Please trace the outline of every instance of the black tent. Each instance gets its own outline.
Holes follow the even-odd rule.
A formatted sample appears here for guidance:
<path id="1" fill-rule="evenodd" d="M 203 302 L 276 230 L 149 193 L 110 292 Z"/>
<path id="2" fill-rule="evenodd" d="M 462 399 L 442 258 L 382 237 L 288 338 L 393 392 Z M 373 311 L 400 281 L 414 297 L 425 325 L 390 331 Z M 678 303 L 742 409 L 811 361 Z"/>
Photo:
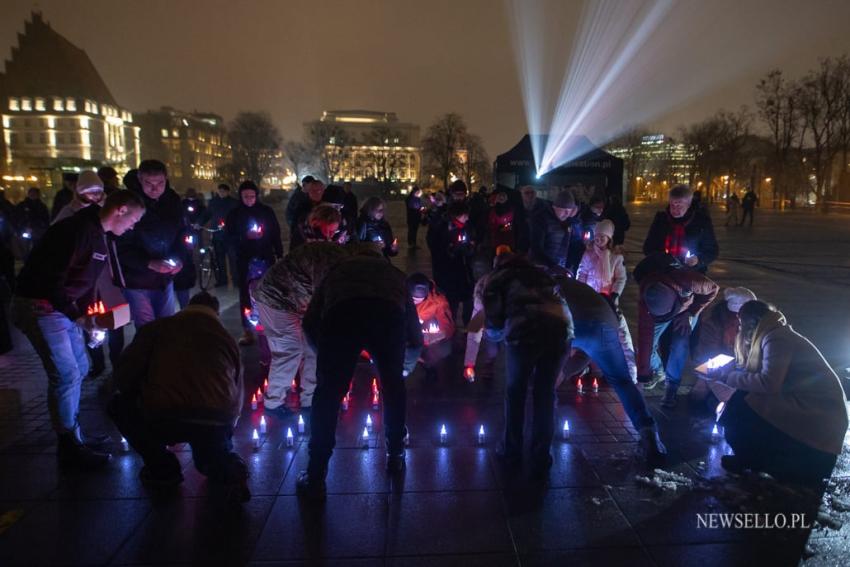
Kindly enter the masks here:
<path id="1" fill-rule="evenodd" d="M 551 189 L 570 186 L 579 188 L 577 197 L 586 200 L 593 194 L 608 196 L 614 194 L 623 196 L 623 160 L 593 145 L 586 137 L 578 136 L 569 139 L 566 144 L 572 154 L 578 156 L 538 177 L 532 147 L 531 135 L 525 135 L 513 148 L 497 157 L 494 166 L 495 183 L 513 188 L 528 185 Z M 539 135 L 534 141 L 541 148 L 545 147 L 548 135 Z"/>

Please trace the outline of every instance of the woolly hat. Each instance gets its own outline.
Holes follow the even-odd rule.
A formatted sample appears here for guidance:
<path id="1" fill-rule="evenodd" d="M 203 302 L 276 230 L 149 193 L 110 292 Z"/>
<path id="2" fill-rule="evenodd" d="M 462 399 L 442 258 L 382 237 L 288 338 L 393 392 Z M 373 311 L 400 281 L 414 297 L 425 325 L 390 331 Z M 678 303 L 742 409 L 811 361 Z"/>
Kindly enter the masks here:
<path id="1" fill-rule="evenodd" d="M 245 180 L 239 186 L 238 191 L 240 194 L 245 190 L 252 190 L 259 195 L 259 189 L 255 182 L 251 180 Z"/>
<path id="2" fill-rule="evenodd" d="M 407 278 L 407 284 L 409 293 L 412 298 L 422 299 L 427 298 L 431 290 L 431 281 L 424 273 L 415 273 Z"/>
<path id="3" fill-rule="evenodd" d="M 561 191 L 556 197 L 553 203 L 553 207 L 564 209 L 570 209 L 575 208 L 576 204 L 575 199 L 571 191 Z"/>
<path id="4" fill-rule="evenodd" d="M 660 317 L 670 314 L 673 310 L 677 297 L 676 292 L 670 287 L 660 282 L 656 282 L 648 286 L 644 293 L 644 301 L 649 311 L 653 316 Z"/>
<path id="5" fill-rule="evenodd" d="M 87 170 L 80 173 L 75 186 L 75 190 L 77 194 L 103 192 L 103 182 L 94 171 Z"/>
<path id="6" fill-rule="evenodd" d="M 749 301 L 756 300 L 757 298 L 754 292 L 745 287 L 732 287 L 724 289 L 724 297 L 727 307 L 731 312 L 738 313 L 743 305 Z"/>
<path id="7" fill-rule="evenodd" d="M 595 234 L 600 235 L 606 235 L 609 239 L 613 239 L 614 229 L 615 231 L 614 223 L 608 219 L 604 219 L 596 224 L 595 229 Z"/>

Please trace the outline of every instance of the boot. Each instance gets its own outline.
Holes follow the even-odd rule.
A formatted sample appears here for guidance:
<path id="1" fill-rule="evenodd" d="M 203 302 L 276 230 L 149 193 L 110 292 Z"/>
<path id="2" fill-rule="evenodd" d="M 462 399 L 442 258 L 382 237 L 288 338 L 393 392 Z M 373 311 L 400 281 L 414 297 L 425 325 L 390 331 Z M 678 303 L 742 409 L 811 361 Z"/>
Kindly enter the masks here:
<path id="1" fill-rule="evenodd" d="M 666 448 L 662 442 L 655 426 L 640 428 L 640 446 L 646 462 L 652 466 L 662 463 L 665 459 L 667 454 Z"/>
<path id="2" fill-rule="evenodd" d="M 107 464 L 111 458 L 111 453 L 97 451 L 81 443 L 73 433 L 67 433 L 59 436 L 57 452 L 57 457 L 59 466 L 64 469 L 75 469 L 87 471 L 101 468 Z"/>
<path id="3" fill-rule="evenodd" d="M 666 386 L 665 394 L 661 402 L 661 407 L 667 409 L 672 409 L 676 407 L 677 403 L 677 397 L 678 385 L 669 383 Z"/>
<path id="4" fill-rule="evenodd" d="M 305 500 L 316 503 L 325 502 L 327 493 L 326 482 L 327 467 L 321 468 L 308 464 L 308 469 L 300 472 L 296 481 L 296 492 L 299 497 Z"/>

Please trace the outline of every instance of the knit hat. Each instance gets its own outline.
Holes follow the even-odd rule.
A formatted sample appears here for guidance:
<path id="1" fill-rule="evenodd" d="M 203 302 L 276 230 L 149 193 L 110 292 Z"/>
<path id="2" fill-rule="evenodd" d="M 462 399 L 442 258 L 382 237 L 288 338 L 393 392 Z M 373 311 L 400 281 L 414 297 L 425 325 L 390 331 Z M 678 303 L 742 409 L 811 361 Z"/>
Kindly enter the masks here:
<path id="1" fill-rule="evenodd" d="M 647 287 L 644 293 L 644 301 L 649 311 L 653 316 L 660 317 L 670 314 L 673 310 L 677 297 L 676 292 L 670 287 L 660 282 L 655 282 Z"/>
<path id="2" fill-rule="evenodd" d="M 615 231 L 614 223 L 608 219 L 604 219 L 596 224 L 595 229 L 595 234 L 600 235 L 606 235 L 609 239 L 613 239 L 614 229 Z"/>
<path id="3" fill-rule="evenodd" d="M 724 289 L 724 297 L 727 307 L 731 312 L 738 313 L 743 305 L 749 301 L 756 300 L 757 298 L 754 292 L 745 287 L 732 287 Z"/>
<path id="4" fill-rule="evenodd" d="M 322 202 L 333 205 L 344 205 L 345 199 L 345 193 L 343 188 L 338 185 L 328 185 L 325 190 L 322 196 Z"/>
<path id="5" fill-rule="evenodd" d="M 427 298 L 431 290 L 431 281 L 424 273 L 415 273 L 407 278 L 407 284 L 409 293 L 412 298 L 421 299 Z"/>
<path id="6" fill-rule="evenodd" d="M 79 194 L 103 192 L 103 183 L 96 172 L 88 170 L 80 173 L 75 186 L 75 191 Z"/>
<path id="7" fill-rule="evenodd" d="M 573 209 L 576 205 L 575 199 L 571 191 L 561 191 L 557 196 L 554 201 L 553 206 L 557 208 L 566 209 Z"/>
<path id="8" fill-rule="evenodd" d="M 255 182 L 251 180 L 245 180 L 239 185 L 238 192 L 240 193 L 245 190 L 251 190 L 255 191 L 255 193 L 259 194 L 259 189 Z"/>

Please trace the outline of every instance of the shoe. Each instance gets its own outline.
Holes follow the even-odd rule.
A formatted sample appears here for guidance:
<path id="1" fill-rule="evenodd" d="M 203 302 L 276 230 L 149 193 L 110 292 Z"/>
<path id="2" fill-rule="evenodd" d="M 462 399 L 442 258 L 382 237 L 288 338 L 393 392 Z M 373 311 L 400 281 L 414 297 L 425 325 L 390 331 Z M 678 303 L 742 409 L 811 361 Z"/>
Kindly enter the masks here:
<path id="1" fill-rule="evenodd" d="M 398 452 L 393 453 L 389 452 L 387 454 L 386 469 L 389 474 L 397 474 L 402 472 L 406 469 L 405 452 L 406 451 L 402 450 Z"/>
<path id="2" fill-rule="evenodd" d="M 67 469 L 75 469 L 87 471 L 94 470 L 104 467 L 110 461 L 112 457 L 110 453 L 95 450 L 83 444 L 72 434 L 60 435 L 57 451 L 57 458 L 60 468 Z"/>
<path id="3" fill-rule="evenodd" d="M 677 403 L 677 397 L 678 385 L 668 383 L 666 387 L 665 392 L 663 398 L 661 402 L 661 407 L 667 409 L 672 409 L 676 407 Z"/>
<path id="4" fill-rule="evenodd" d="M 241 458 L 234 453 L 228 466 L 227 477 L 225 485 L 226 489 L 226 501 L 233 503 L 244 503 L 249 501 L 252 496 L 248 487 L 248 481 L 249 475 L 247 466 Z"/>
<path id="5" fill-rule="evenodd" d="M 667 452 L 666 448 L 662 442 L 655 426 L 645 427 L 640 429 L 640 439 L 639 446 L 647 463 L 653 466 L 663 463 L 666 458 Z"/>
<path id="6" fill-rule="evenodd" d="M 326 499 L 327 492 L 325 479 L 312 476 L 306 470 L 300 472 L 296 481 L 296 494 L 302 499 L 314 502 L 324 502 Z"/>
<path id="7" fill-rule="evenodd" d="M 644 390 L 649 390 L 653 389 L 660 384 L 666 380 L 666 374 L 663 369 L 659 369 L 654 371 L 649 377 L 648 381 L 643 382 L 643 386 Z"/>
<path id="8" fill-rule="evenodd" d="M 140 479 L 144 487 L 155 489 L 163 489 L 175 487 L 182 483 L 184 478 L 179 468 L 175 469 L 169 466 L 167 467 L 156 468 L 146 465 L 140 471 Z"/>
<path id="9" fill-rule="evenodd" d="M 734 455 L 723 455 L 721 458 L 721 465 L 723 469 L 730 473 L 737 474 L 742 474 L 748 467 L 746 463 L 741 458 Z"/>
<path id="10" fill-rule="evenodd" d="M 290 409 L 286 405 L 282 405 L 274 408 L 264 408 L 264 414 L 272 416 L 280 420 L 288 420 L 293 418 L 296 414 Z"/>
<path id="11" fill-rule="evenodd" d="M 239 346 L 248 346 L 252 345 L 257 341 L 253 333 L 247 330 L 245 330 L 242 336 L 238 341 Z"/>

